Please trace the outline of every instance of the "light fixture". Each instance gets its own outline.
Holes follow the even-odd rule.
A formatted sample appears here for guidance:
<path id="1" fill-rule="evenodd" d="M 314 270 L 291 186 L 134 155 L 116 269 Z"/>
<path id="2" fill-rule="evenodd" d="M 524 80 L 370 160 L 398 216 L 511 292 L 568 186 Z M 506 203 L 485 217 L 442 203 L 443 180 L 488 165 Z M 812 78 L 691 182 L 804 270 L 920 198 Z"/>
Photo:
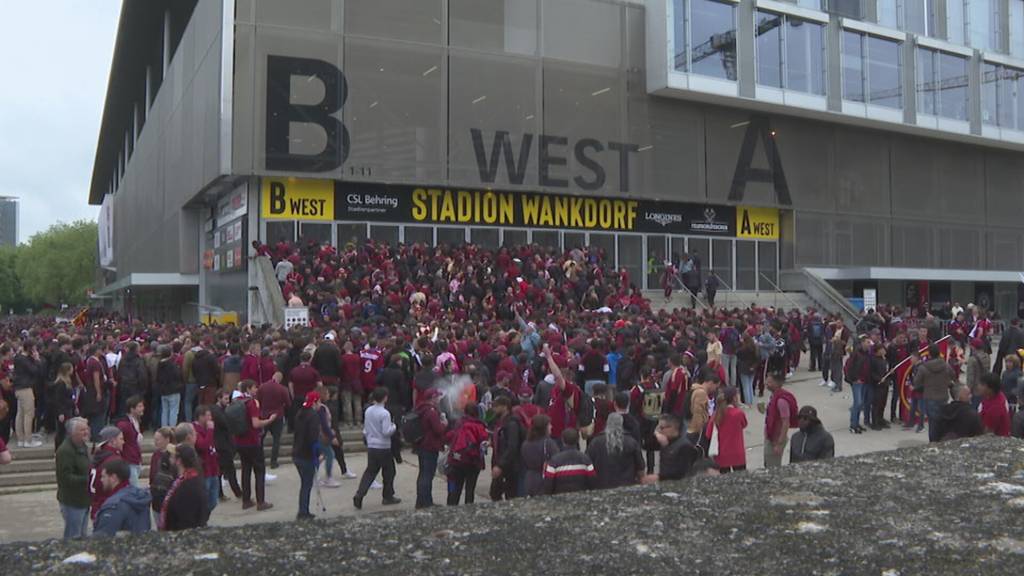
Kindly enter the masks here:
<path id="1" fill-rule="evenodd" d="M 486 100 L 487 96 L 483 95 L 479 97 L 473 100 L 472 99 L 472 104 L 476 104 L 485 100 Z"/>
<path id="2" fill-rule="evenodd" d="M 535 115 L 531 114 L 525 117 L 526 120 L 531 120 L 535 118 Z"/>
<path id="3" fill-rule="evenodd" d="M 439 68 L 435 65 L 433 66 L 432 66 L 422 73 L 422 76 L 426 77 L 428 75 L 437 70 Z"/>
<path id="4" fill-rule="evenodd" d="M 750 124 L 749 120 L 730 125 L 732 126 L 729 127 L 734 129 L 740 127 L 745 126 Z"/>
<path id="5" fill-rule="evenodd" d="M 371 109 L 377 106 L 379 102 L 375 100 L 370 104 L 368 108 Z"/>
<path id="6" fill-rule="evenodd" d="M 641 147 L 637 149 L 638 152 L 642 152 L 653 149 L 654 145 L 647 145 Z"/>
<path id="7" fill-rule="evenodd" d="M 605 88 L 592 92 L 592 96 L 597 96 L 605 93 L 610 91 L 612 89 L 609 87 L 605 87 Z"/>

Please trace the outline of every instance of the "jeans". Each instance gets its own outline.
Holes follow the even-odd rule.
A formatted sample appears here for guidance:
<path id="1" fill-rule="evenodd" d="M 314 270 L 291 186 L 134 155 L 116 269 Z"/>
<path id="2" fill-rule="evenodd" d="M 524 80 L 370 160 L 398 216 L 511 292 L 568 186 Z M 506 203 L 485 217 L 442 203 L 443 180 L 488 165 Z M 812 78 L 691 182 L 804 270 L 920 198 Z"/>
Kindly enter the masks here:
<path id="1" fill-rule="evenodd" d="M 240 458 L 242 477 L 242 496 L 243 502 L 252 502 L 252 486 L 253 476 L 255 476 L 256 503 L 265 503 L 265 477 L 266 471 L 263 446 L 238 446 L 237 451 Z"/>
<path id="2" fill-rule="evenodd" d="M 208 506 L 208 511 L 211 512 L 217 507 L 221 487 L 220 482 L 220 475 L 216 476 L 209 476 L 205 477 L 205 485 L 207 490 Z"/>
<path id="3" fill-rule="evenodd" d="M 864 408 L 864 393 L 865 385 L 861 383 L 852 383 L 853 399 L 853 403 L 850 410 L 850 427 L 853 428 L 859 427 L 860 423 L 860 415 Z"/>
<path id="4" fill-rule="evenodd" d="M 941 439 L 938 436 L 938 425 L 939 413 L 945 402 L 941 400 L 934 400 L 924 399 L 925 410 L 928 420 L 928 428 L 929 442 L 937 442 Z"/>
<path id="5" fill-rule="evenodd" d="M 300 479 L 300 485 L 298 511 L 298 515 L 310 515 L 309 509 L 310 496 L 313 485 L 316 469 L 312 461 L 298 458 L 292 458 L 297 469 Z"/>
<path id="6" fill-rule="evenodd" d="M 323 454 L 324 458 L 323 464 L 325 472 L 325 478 L 329 480 L 332 476 L 335 454 L 333 449 L 324 449 L 328 445 L 321 445 L 321 453 Z M 334 446 L 329 446 L 330 448 L 334 448 Z"/>
<path id="7" fill-rule="evenodd" d="M 383 499 L 388 500 L 395 496 L 394 481 L 396 473 L 395 461 L 391 449 L 369 448 L 367 452 L 367 466 L 361 478 L 355 497 L 360 499 L 364 498 L 370 487 L 371 483 L 375 480 L 378 473 L 383 473 Z"/>
<path id="8" fill-rule="evenodd" d="M 810 360 L 809 368 L 812 373 L 824 365 L 822 354 L 823 350 L 823 343 L 819 340 L 809 340 L 808 344 Z"/>
<path id="9" fill-rule="evenodd" d="M 32 440 L 33 427 L 33 423 L 35 415 L 35 397 L 32 387 L 15 390 L 15 396 L 17 400 L 17 411 L 15 423 L 15 429 L 17 438 L 19 442 L 28 442 Z"/>
<path id="10" fill-rule="evenodd" d="M 753 386 L 754 374 L 740 374 L 739 377 L 742 387 L 743 401 L 749 405 L 753 403 L 754 393 Z"/>
<path id="11" fill-rule="evenodd" d="M 841 356 L 840 358 L 833 358 L 831 361 L 831 377 L 832 381 L 835 385 L 834 391 L 838 392 L 842 390 L 844 377 L 843 364 L 843 360 Z"/>
<path id="12" fill-rule="evenodd" d="M 129 464 L 130 476 L 130 485 L 134 487 L 138 487 L 141 470 L 141 465 Z"/>
<path id="13" fill-rule="evenodd" d="M 278 466 L 278 458 L 280 450 L 281 440 L 285 422 L 283 418 L 277 418 L 270 424 L 264 428 L 263 439 L 268 435 L 272 435 L 272 442 L 270 464 L 272 468 Z"/>
<path id="14" fill-rule="evenodd" d="M 875 424 L 873 417 L 873 408 L 875 400 L 875 386 L 872 384 L 865 384 L 863 388 L 863 405 L 864 423 L 869 426 Z"/>
<path id="15" fill-rule="evenodd" d="M 926 408 L 923 398 L 912 398 L 907 425 L 908 426 L 914 425 L 916 420 L 918 428 L 923 428 L 926 420 Z"/>
<path id="16" fill-rule="evenodd" d="M 90 507 L 78 508 L 67 506 L 60 504 L 60 511 L 64 521 L 64 529 L 63 538 L 66 540 L 76 538 L 83 538 L 87 536 Z"/>
<path id="17" fill-rule="evenodd" d="M 193 412 L 198 392 L 198 384 L 195 382 L 186 383 L 184 394 L 184 422 L 193 422 Z"/>
<path id="18" fill-rule="evenodd" d="M 722 354 L 722 364 L 725 371 L 726 372 L 727 386 L 734 386 L 738 383 L 737 364 L 736 354 Z"/>
<path id="19" fill-rule="evenodd" d="M 172 427 L 176 425 L 181 397 L 180 393 L 174 393 L 161 396 L 161 427 Z"/>
<path id="20" fill-rule="evenodd" d="M 418 450 L 417 453 L 418 457 L 419 469 L 416 482 L 416 508 L 420 508 L 433 505 L 432 490 L 432 482 L 437 469 L 439 457 L 439 453 L 434 451 Z"/>
<path id="21" fill-rule="evenodd" d="M 447 506 L 457 506 L 465 489 L 465 504 L 473 504 L 475 500 L 475 489 L 480 470 L 477 466 L 452 466 L 449 472 L 447 479 L 448 489 Z"/>
<path id="22" fill-rule="evenodd" d="M 107 416 L 105 412 L 95 415 L 94 415 L 87 418 L 89 423 L 90 430 L 93 441 L 98 441 L 100 431 L 107 425 Z"/>

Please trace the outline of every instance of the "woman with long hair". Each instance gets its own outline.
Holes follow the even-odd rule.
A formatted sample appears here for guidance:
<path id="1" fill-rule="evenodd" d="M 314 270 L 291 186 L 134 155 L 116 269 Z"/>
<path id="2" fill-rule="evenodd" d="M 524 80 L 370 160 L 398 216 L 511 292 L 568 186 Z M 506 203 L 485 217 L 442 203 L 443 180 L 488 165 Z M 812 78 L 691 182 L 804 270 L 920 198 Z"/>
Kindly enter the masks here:
<path id="1" fill-rule="evenodd" d="M 543 494 L 543 470 L 547 461 L 559 451 L 558 444 L 550 437 L 551 429 L 550 418 L 544 414 L 538 414 L 533 417 L 528 431 L 526 440 L 521 447 L 520 453 L 525 471 L 525 477 L 526 495 L 531 496 Z"/>
<path id="2" fill-rule="evenodd" d="M 726 387 L 716 402 L 717 408 L 713 418 L 718 434 L 718 454 L 715 459 L 721 473 L 746 470 L 744 430 L 747 426 L 747 419 L 745 413 L 739 406 L 739 393 L 736 387 Z"/>
<path id="3" fill-rule="evenodd" d="M 600 489 L 614 488 L 636 484 L 643 475 L 645 468 L 642 448 L 636 439 L 625 433 L 623 426 L 623 416 L 616 412 L 608 415 L 604 431 L 593 438 L 587 448 L 587 455 L 593 463 L 596 474 L 596 487 Z"/>
<path id="4" fill-rule="evenodd" d="M 64 362 L 58 368 L 55 379 L 51 386 L 50 396 L 53 410 L 58 423 L 55 436 L 55 450 L 61 445 L 66 436 L 66 422 L 78 415 L 77 402 L 81 387 L 75 382 L 73 365 L 69 362 Z"/>

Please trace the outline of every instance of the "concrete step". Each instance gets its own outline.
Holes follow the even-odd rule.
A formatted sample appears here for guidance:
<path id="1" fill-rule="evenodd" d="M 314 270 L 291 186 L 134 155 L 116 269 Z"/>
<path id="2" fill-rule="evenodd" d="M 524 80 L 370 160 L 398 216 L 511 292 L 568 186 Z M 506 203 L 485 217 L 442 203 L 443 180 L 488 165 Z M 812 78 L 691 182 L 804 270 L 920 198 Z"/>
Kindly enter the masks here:
<path id="1" fill-rule="evenodd" d="M 815 302 L 803 292 L 747 291 L 735 291 L 719 290 L 716 295 L 716 306 L 720 308 L 744 308 L 749 306 L 782 308 L 788 310 L 794 308 L 805 309 L 809 307 L 815 307 Z M 644 294 L 651 302 L 652 309 L 656 311 L 665 310 L 670 311 L 674 308 L 691 308 L 690 295 L 680 290 L 674 291 L 670 300 L 666 301 L 662 291 L 647 290 Z M 703 300 L 706 296 L 702 293 L 698 296 Z"/>

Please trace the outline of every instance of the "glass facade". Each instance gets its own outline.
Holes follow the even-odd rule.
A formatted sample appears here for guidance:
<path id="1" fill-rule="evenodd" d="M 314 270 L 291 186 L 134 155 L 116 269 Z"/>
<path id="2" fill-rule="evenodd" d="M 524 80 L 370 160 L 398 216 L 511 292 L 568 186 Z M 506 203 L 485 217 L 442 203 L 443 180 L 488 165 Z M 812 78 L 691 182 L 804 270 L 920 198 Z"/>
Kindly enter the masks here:
<path id="1" fill-rule="evenodd" d="M 770 12 L 758 11 L 755 19 L 757 40 L 758 84 L 818 95 L 825 95 L 825 66 L 824 25 L 787 15 L 778 15 Z"/>
<path id="2" fill-rule="evenodd" d="M 917 82 L 918 112 L 950 119 L 964 121 L 968 120 L 968 76 L 967 71 L 968 59 L 963 56 L 921 47 L 917 47 Z"/>
<path id="3" fill-rule="evenodd" d="M 1019 58 L 1024 58 L 1024 0 L 1008 0 L 1008 9 L 1009 53 L 1013 56 Z"/>
<path id="4" fill-rule="evenodd" d="M 901 29 L 918 34 L 928 36 L 934 36 L 936 32 L 935 20 L 936 14 L 935 3 L 944 0 L 899 0 L 902 4 L 902 8 L 901 12 L 903 19 Z"/>
<path id="5" fill-rule="evenodd" d="M 729 1 L 705 0 L 673 0 L 674 11 L 675 49 L 675 68 L 679 71 L 736 81 L 736 6 Z"/>
<path id="6" fill-rule="evenodd" d="M 1006 66 L 985 62 L 982 67 L 982 120 L 984 124 L 1010 129 L 1024 131 L 1024 70 Z"/>
<path id="7" fill-rule="evenodd" d="M 868 103 L 895 109 L 902 109 L 902 103 L 901 42 L 869 35 L 866 38 L 866 78 Z"/>
<path id="8" fill-rule="evenodd" d="M 865 35 L 856 31 L 844 30 L 842 34 L 841 49 L 843 98 L 848 101 L 859 102 L 866 102 L 865 88 L 866 78 L 864 66 Z"/>
<path id="9" fill-rule="evenodd" d="M 967 31 L 971 46 L 983 50 L 996 50 L 1000 49 L 999 42 L 1000 10 L 1001 0 L 964 0 L 967 19 Z"/>
<path id="10" fill-rule="evenodd" d="M 965 44 L 966 19 L 964 10 L 965 6 L 964 4 L 965 0 L 948 0 L 946 7 L 946 15 L 947 41 L 958 44 Z"/>

